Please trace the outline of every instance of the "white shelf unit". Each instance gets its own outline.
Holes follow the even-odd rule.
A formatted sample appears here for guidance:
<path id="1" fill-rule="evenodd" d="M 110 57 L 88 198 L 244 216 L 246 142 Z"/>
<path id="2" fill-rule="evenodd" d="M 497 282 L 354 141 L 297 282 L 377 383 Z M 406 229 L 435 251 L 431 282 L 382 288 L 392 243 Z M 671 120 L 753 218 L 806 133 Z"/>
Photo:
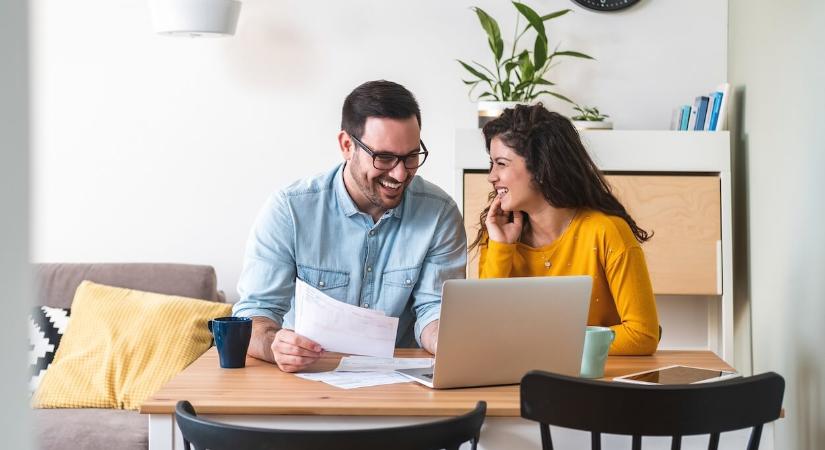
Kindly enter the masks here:
<path id="1" fill-rule="evenodd" d="M 733 327 L 733 274 L 730 141 L 728 132 L 643 131 L 627 130 L 584 130 L 579 132 L 584 144 L 597 166 L 603 171 L 612 173 L 649 174 L 713 174 L 718 176 L 720 181 L 720 209 L 721 237 L 718 247 L 718 260 L 717 295 L 710 296 L 707 325 L 707 346 L 730 364 L 734 362 Z M 463 211 L 463 195 L 465 171 L 489 170 L 489 158 L 486 152 L 483 136 L 479 129 L 457 129 L 455 140 L 455 191 L 459 209 Z"/>

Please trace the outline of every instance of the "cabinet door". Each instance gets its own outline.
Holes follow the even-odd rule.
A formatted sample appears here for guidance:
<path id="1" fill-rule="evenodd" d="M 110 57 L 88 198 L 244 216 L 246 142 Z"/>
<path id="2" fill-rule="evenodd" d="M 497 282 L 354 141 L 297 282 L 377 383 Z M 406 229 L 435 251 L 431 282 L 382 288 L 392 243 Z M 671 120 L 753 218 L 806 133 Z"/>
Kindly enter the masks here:
<path id="1" fill-rule="evenodd" d="M 487 173 L 480 173 L 464 172 L 463 183 L 463 208 L 464 226 L 468 241 L 468 246 L 475 240 L 479 229 L 480 214 L 488 204 L 489 193 L 492 192 L 492 186 L 487 180 Z M 478 278 L 478 249 L 468 251 L 467 268 L 467 278 L 475 279 Z"/>
<path id="2" fill-rule="evenodd" d="M 655 294 L 720 295 L 721 229 L 720 178 L 716 175 L 616 175 L 606 176 L 616 195 L 640 227 L 656 234 L 643 246 Z"/>
<path id="3" fill-rule="evenodd" d="M 721 236 L 720 199 L 720 178 L 715 175 L 633 175 L 615 174 L 606 176 L 616 195 L 637 223 L 644 229 L 655 233 L 654 237 L 643 245 L 655 294 L 720 295 L 719 244 Z M 466 172 L 464 176 L 464 187 L 463 198 L 465 225 L 469 243 L 474 240 L 478 230 L 479 214 L 487 204 L 487 196 L 491 189 L 485 174 Z M 478 251 L 471 251 L 468 257 L 467 278 L 478 278 Z"/>

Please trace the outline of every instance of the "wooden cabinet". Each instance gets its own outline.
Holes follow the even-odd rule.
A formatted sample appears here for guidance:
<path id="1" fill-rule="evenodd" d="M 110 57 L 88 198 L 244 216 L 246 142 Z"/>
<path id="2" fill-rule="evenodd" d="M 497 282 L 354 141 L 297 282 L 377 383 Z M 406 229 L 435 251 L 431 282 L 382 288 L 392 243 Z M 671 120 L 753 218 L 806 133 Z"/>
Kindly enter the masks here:
<path id="1" fill-rule="evenodd" d="M 615 174 L 606 176 L 616 195 L 640 227 L 656 233 L 643 247 L 655 294 L 702 295 L 721 295 L 721 251 L 720 180 L 718 175 L 623 175 Z"/>

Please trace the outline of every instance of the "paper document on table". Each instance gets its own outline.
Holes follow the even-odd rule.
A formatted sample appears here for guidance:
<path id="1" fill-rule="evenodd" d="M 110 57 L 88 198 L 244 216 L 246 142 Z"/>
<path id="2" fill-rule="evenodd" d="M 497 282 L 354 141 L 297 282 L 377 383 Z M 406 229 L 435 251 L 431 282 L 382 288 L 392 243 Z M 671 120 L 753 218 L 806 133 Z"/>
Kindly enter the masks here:
<path id="1" fill-rule="evenodd" d="M 392 372 L 401 369 L 428 368 L 433 366 L 434 358 L 390 358 L 363 356 L 352 356 L 348 357 L 344 357 L 334 371 L 341 372 Z"/>
<path id="2" fill-rule="evenodd" d="M 398 383 L 410 382 L 412 380 L 400 374 L 392 372 L 322 372 L 318 373 L 300 373 L 295 375 L 301 378 L 314 381 L 320 381 L 342 389 L 348 389 L 373 386 Z"/>
<path id="3" fill-rule="evenodd" d="M 386 316 L 381 312 L 347 304 L 330 297 L 297 278 L 295 298 L 295 332 L 318 343 L 327 351 L 381 357 L 392 357 L 394 350 L 398 325 L 398 318 Z"/>

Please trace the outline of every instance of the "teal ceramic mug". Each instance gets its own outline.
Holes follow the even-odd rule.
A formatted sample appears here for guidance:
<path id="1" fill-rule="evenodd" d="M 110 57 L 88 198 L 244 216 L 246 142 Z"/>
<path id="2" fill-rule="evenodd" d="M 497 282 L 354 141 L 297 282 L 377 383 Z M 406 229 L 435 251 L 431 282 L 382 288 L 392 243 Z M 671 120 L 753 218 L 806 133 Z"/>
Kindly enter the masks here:
<path id="1" fill-rule="evenodd" d="M 581 363 L 580 376 L 584 378 L 600 378 L 604 376 L 604 370 L 609 348 L 615 337 L 615 332 L 611 329 L 607 327 L 591 326 L 587 326 Z"/>

